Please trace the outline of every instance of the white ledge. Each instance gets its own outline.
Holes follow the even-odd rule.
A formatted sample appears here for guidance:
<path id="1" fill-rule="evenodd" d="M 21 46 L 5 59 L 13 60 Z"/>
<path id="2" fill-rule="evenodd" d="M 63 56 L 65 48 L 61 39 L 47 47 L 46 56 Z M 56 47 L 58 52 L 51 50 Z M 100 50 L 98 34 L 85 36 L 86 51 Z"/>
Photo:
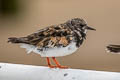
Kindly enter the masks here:
<path id="1" fill-rule="evenodd" d="M 47 67 L 41 66 L 24 65 L 20 64 L 14 64 L 4 63 L 0 63 L 0 80 L 120 80 L 120 73 L 115 72 L 111 72 L 97 71 L 89 70 L 73 69 L 51 69 Z"/>

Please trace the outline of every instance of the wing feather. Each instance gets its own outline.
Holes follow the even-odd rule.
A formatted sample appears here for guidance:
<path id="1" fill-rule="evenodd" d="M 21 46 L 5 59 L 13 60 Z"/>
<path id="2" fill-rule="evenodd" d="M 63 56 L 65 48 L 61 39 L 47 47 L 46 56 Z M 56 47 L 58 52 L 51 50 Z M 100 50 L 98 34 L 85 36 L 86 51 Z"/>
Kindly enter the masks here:
<path id="1" fill-rule="evenodd" d="M 56 26 L 51 26 L 40 30 L 30 35 L 29 35 L 26 37 L 30 45 L 31 44 L 37 46 L 41 47 L 39 48 L 46 47 L 46 48 L 49 47 L 64 46 L 66 46 L 73 40 L 72 36 L 73 36 L 71 29 L 70 29 L 67 27 L 63 25 L 54 25 Z"/>

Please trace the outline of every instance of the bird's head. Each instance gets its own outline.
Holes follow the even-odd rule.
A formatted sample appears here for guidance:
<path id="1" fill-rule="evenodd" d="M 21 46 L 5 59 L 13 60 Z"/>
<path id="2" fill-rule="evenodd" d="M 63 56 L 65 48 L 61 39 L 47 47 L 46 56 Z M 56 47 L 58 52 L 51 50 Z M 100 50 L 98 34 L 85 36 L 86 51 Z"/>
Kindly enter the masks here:
<path id="1" fill-rule="evenodd" d="M 81 31 L 85 33 L 86 33 L 87 30 L 97 30 L 93 28 L 88 26 L 85 20 L 84 20 L 80 18 L 75 18 L 73 19 L 72 19 L 68 21 L 69 25 L 72 25 L 70 26 L 74 28 L 73 29 Z"/>

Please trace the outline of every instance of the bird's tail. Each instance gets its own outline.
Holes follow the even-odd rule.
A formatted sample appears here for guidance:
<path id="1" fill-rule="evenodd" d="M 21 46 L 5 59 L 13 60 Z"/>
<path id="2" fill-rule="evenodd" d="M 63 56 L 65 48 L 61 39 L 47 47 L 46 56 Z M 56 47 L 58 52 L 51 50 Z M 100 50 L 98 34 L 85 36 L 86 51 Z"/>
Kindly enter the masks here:
<path id="1" fill-rule="evenodd" d="M 108 51 L 111 52 L 116 53 L 120 53 L 120 45 L 108 45 L 107 48 Z"/>
<path id="2" fill-rule="evenodd" d="M 18 38 L 14 37 L 10 37 L 9 39 L 8 37 L 8 42 L 15 43 L 27 43 L 24 37 Z"/>

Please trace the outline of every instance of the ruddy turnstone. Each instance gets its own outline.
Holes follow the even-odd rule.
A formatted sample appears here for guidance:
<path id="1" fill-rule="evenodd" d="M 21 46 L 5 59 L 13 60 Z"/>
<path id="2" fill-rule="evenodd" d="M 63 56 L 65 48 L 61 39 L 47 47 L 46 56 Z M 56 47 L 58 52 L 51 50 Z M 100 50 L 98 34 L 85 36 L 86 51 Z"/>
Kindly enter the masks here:
<path id="1" fill-rule="evenodd" d="M 106 48 L 107 52 L 118 53 L 120 53 L 120 45 L 109 45 L 106 47 L 107 49 Z"/>
<path id="2" fill-rule="evenodd" d="M 48 66 L 51 68 L 57 68 L 55 67 L 62 68 L 68 68 L 65 66 L 61 66 L 57 61 L 55 58 L 56 57 L 64 56 L 69 55 L 75 52 L 80 46 L 86 38 L 86 34 L 87 30 L 96 30 L 93 28 L 89 27 L 85 21 L 83 19 L 79 18 L 75 18 L 70 20 L 69 20 L 64 23 L 58 25 L 54 25 L 47 27 L 43 29 L 41 29 L 36 32 L 25 37 L 15 38 L 17 37 L 11 37 L 7 39 L 9 39 L 8 42 L 19 44 L 20 44 L 22 48 L 26 48 L 26 49 L 28 53 L 33 52 L 39 54 L 43 57 L 46 57 L 47 59 Z M 51 57 L 56 64 L 56 66 L 52 66 L 49 59 Z"/>

